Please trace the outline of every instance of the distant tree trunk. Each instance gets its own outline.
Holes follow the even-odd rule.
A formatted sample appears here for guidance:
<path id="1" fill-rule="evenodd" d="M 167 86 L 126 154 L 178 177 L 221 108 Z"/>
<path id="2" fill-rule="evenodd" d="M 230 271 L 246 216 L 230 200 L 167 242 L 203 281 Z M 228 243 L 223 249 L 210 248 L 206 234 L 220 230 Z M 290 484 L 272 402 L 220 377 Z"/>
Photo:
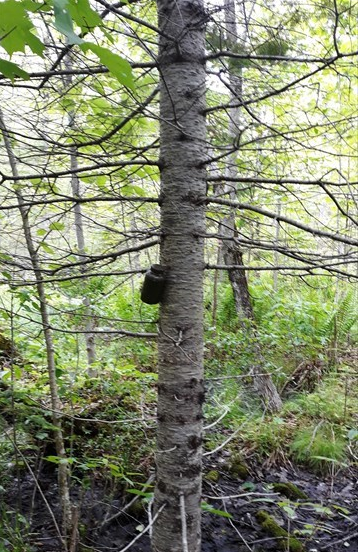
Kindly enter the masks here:
<path id="1" fill-rule="evenodd" d="M 96 359 L 95 338 L 92 332 L 95 326 L 93 314 L 89 297 L 85 295 L 82 300 L 85 308 L 84 313 L 86 321 L 85 326 L 85 338 L 87 358 L 87 372 L 90 377 L 97 377 L 97 370 L 94 366 Z M 75 231 L 79 258 L 83 260 L 86 253 L 82 211 L 80 203 L 75 203 L 74 208 Z M 71 178 L 71 184 L 73 196 L 77 198 L 81 198 L 81 193 L 79 180 L 76 171 L 78 169 L 77 152 L 74 146 L 70 150 L 70 157 L 71 169 L 73 172 Z M 87 269 L 83 266 L 80 271 L 85 274 Z M 72 119 L 72 114 L 69 115 Z"/>
<path id="2" fill-rule="evenodd" d="M 253 353 L 254 358 L 251 370 L 254 388 L 261 398 L 266 409 L 271 412 L 279 411 L 282 406 L 282 401 L 270 375 L 266 373 L 264 360 L 259 343 L 254 338 Z M 250 330 L 255 334 L 254 314 L 245 271 L 240 269 L 229 269 L 228 273 L 234 296 L 236 308 L 242 328 Z M 224 263 L 228 266 L 238 265 L 243 267 L 243 253 L 235 242 L 236 232 L 235 216 L 233 212 L 222 221 L 220 228 L 220 234 L 229 238 L 222 241 Z M 227 48 L 238 40 L 235 8 L 234 0 L 225 0 L 225 20 Z M 238 68 L 236 76 L 231 71 L 229 75 L 231 94 L 230 102 L 237 103 L 242 96 L 243 82 L 242 69 Z M 229 111 L 229 133 L 233 139 L 233 145 L 240 140 L 240 115 L 238 107 L 231 107 Z M 229 157 L 229 163 L 227 169 L 227 175 L 235 178 L 238 173 L 236 160 L 238 152 L 234 152 Z M 231 200 L 237 200 L 237 190 L 235 184 L 227 184 L 222 191 L 225 191 Z"/>
<path id="3" fill-rule="evenodd" d="M 204 24 L 206 17 L 202 2 L 157 0 L 160 34 L 158 65 L 161 79 L 160 114 L 161 127 L 160 131 L 161 207 L 161 227 L 163 238 L 161 245 L 161 264 L 168 268 L 168 281 L 160 312 L 157 449 L 156 455 L 157 479 L 155 491 L 154 514 L 161 512 L 154 525 L 152 539 L 152 552 L 199 552 L 201 539 L 200 527 L 201 513 L 202 404 L 204 397 L 203 374 L 203 285 L 204 251 L 203 234 L 205 230 L 204 206 L 198 199 L 206 195 L 206 182 L 204 165 L 206 127 L 203 111 L 205 107 Z"/>
<path id="4" fill-rule="evenodd" d="M 23 227 L 25 239 L 36 282 L 42 326 L 43 330 L 46 350 L 52 413 L 52 423 L 55 428 L 54 437 L 56 452 L 59 459 L 58 470 L 58 480 L 64 532 L 64 536 L 69 534 L 71 522 L 71 505 L 69 489 L 69 466 L 65 449 L 62 428 L 62 406 L 58 391 L 56 373 L 55 352 L 48 311 L 48 304 L 43 281 L 43 275 L 38 256 L 32 236 L 31 228 L 29 220 L 29 208 L 24 206 L 25 202 L 21 193 L 20 188 L 16 188 L 14 192 L 16 196 Z M 0 111 L 0 127 L 12 172 L 12 174 L 15 178 L 19 177 L 16 160 L 12 147 L 8 130 L 7 130 L 1 110 Z M 64 545 L 66 549 L 66 543 L 64 540 Z"/>
<path id="5" fill-rule="evenodd" d="M 96 361 L 96 354 L 95 337 L 92 332 L 95 326 L 93 311 L 89 297 L 84 294 L 82 301 L 84 306 L 85 326 L 85 339 L 87 359 L 87 374 L 91 377 L 97 377 L 97 370 L 94 366 Z M 75 203 L 73 208 L 74 214 L 75 231 L 77 246 L 79 261 L 83 260 L 86 253 L 86 249 L 84 229 L 83 218 L 81 203 Z M 80 182 L 77 174 L 78 168 L 78 156 L 76 146 L 70 146 L 70 153 L 71 185 L 72 193 L 75 198 L 81 198 L 81 191 Z M 68 114 L 68 129 L 73 129 L 75 125 L 75 114 L 74 110 L 70 110 Z M 72 70 L 72 57 L 70 53 L 66 59 L 66 69 Z M 68 87 L 72 84 L 72 77 L 70 74 L 64 77 L 64 81 Z M 82 274 L 86 274 L 86 265 L 82 265 L 81 270 Z"/>
<path id="6" fill-rule="evenodd" d="M 274 222 L 275 226 L 275 247 L 277 248 L 279 244 L 280 234 L 280 224 L 277 218 Z M 278 287 L 278 271 L 274 269 L 273 274 L 273 291 L 277 293 Z M 274 249 L 274 265 L 278 267 L 279 261 L 279 256 L 278 249 Z M 277 211 L 278 217 L 281 213 L 281 202 L 279 201 L 277 205 Z"/>

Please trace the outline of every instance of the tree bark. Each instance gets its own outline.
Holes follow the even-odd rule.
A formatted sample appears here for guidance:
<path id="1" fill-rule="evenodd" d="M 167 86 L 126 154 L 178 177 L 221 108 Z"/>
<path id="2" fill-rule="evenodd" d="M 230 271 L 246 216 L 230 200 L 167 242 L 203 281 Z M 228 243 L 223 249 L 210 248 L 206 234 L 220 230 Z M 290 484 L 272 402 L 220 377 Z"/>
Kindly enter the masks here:
<path id="1" fill-rule="evenodd" d="M 164 507 L 154 525 L 152 539 L 152 552 L 199 552 L 201 539 L 200 528 L 201 513 L 202 403 L 204 399 L 203 374 L 203 287 L 204 245 L 202 237 L 205 228 L 204 205 L 197 199 L 206 194 L 205 170 L 202 165 L 205 160 L 205 117 L 203 113 L 205 103 L 204 30 L 205 14 L 202 2 L 158 0 L 158 15 L 161 34 L 158 61 L 161 79 L 160 113 L 161 125 L 160 131 L 161 209 L 161 264 L 167 267 L 167 283 L 160 311 L 158 405 L 158 423 L 156 459 L 157 473 L 154 508 L 155 513 Z"/>

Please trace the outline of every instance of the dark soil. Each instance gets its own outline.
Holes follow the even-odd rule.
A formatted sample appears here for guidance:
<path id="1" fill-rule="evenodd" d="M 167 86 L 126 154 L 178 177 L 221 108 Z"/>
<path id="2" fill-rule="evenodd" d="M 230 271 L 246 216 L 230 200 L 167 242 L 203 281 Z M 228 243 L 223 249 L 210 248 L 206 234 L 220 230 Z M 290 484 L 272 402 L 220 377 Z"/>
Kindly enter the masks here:
<path id="1" fill-rule="evenodd" d="M 302 543 L 308 552 L 357 552 L 357 510 L 355 473 L 349 470 L 338 472 L 334 477 L 314 475 L 304 469 L 283 467 L 267 469 L 256 466 L 245 480 L 232 478 L 220 468 L 222 464 L 220 457 L 217 462 L 211 462 L 208 470 L 219 470 L 218 482 L 204 481 L 203 500 L 213 508 L 232 514 L 230 519 L 214 513 L 203 512 L 202 552 L 244 552 L 250 550 L 254 552 L 275 552 L 282 550 L 277 539 L 265 532 L 256 519 L 257 510 L 264 510 L 271 514 L 280 526 L 294 534 Z M 80 541 L 79 552 L 120 551 L 138 535 L 148 523 L 145 505 L 141 507 L 140 499 L 131 513 L 125 512 L 100 530 L 100 525 L 105 518 L 119 511 L 135 496 L 120 490 L 114 492 L 111 500 L 105 496 L 108 492 L 99 481 L 95 481 L 90 489 L 81 492 L 75 488 L 73 492 L 81 507 L 79 526 Z M 31 524 L 27 539 L 34 552 L 62 552 L 53 521 L 43 499 L 35 488 L 33 479 L 29 474 L 19 480 L 14 479 L 6 498 L 0 496 L 1 507 L 9 511 L 21 511 Z M 39 479 L 44 494 L 54 514 L 58 518 L 59 511 L 56 478 L 55 473 L 42 473 Z M 310 498 L 293 500 L 273 491 L 271 484 L 277 482 L 292 482 Z M 149 536 L 147 532 L 137 540 L 129 550 L 133 552 L 150 552 Z"/>

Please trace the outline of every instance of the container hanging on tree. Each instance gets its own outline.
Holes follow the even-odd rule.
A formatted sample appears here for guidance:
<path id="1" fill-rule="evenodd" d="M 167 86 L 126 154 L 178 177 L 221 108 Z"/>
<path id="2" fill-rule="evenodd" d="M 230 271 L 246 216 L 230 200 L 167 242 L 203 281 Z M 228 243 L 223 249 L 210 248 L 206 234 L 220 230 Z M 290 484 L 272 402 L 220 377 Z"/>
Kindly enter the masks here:
<path id="1" fill-rule="evenodd" d="M 154 264 L 147 270 L 141 292 L 141 299 L 144 303 L 151 304 L 156 304 L 160 302 L 162 298 L 166 280 L 166 268 L 158 264 Z"/>

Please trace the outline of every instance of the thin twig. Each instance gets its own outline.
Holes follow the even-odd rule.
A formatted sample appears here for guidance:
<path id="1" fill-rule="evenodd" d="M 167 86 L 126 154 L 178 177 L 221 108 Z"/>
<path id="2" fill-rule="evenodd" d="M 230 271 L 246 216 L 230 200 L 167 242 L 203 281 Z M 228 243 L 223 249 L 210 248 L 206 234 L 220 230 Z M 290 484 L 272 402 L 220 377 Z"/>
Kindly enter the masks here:
<path id="1" fill-rule="evenodd" d="M 125 552 L 130 548 L 131 548 L 134 543 L 139 539 L 147 532 L 150 530 L 154 523 L 161 513 L 164 508 L 165 508 L 166 504 L 164 503 L 159 509 L 156 514 L 151 521 L 140 534 L 135 537 L 129 544 L 119 551 L 120 552 Z"/>
<path id="2" fill-rule="evenodd" d="M 331 547 L 336 546 L 334 545 L 340 544 L 346 541 L 352 540 L 354 538 L 358 536 L 358 532 L 355 532 L 355 533 L 348 535 L 347 536 L 340 539 L 331 543 L 330 544 Z"/>
<path id="3" fill-rule="evenodd" d="M 49 503 L 46 498 L 32 469 L 27 460 L 21 451 L 16 445 L 13 441 L 8 432 L 4 432 L 4 434 L 12 444 L 18 453 L 21 457 L 25 465 L 33 479 L 36 486 L 47 508 L 52 519 L 57 533 L 62 543 L 66 548 L 66 541 L 62 535 L 54 514 L 51 508 Z"/>
<path id="4" fill-rule="evenodd" d="M 229 523 L 235 531 L 242 541 L 246 547 L 246 548 L 252 552 L 252 548 L 250 547 L 248 543 L 237 528 L 233 522 L 229 517 L 228 519 Z M 223 500 L 223 506 L 225 511 L 228 513 L 227 510 L 225 502 Z"/>
<path id="5" fill-rule="evenodd" d="M 241 426 L 220 445 L 216 448 L 211 451 L 207 452 L 203 454 L 203 457 L 211 455 L 217 452 L 223 448 L 239 433 L 242 428 Z"/>
<path id="6" fill-rule="evenodd" d="M 184 493 L 180 492 L 179 496 L 180 506 L 181 523 L 182 529 L 182 548 L 183 552 L 188 552 L 188 547 L 187 530 L 186 515 L 185 506 L 185 502 Z"/>
<path id="7" fill-rule="evenodd" d="M 204 427 L 203 426 L 203 431 L 206 431 L 218 424 L 228 413 L 230 408 L 226 407 L 223 413 L 222 413 L 218 419 L 217 419 L 212 423 Z"/>
<path id="8" fill-rule="evenodd" d="M 100 529 L 103 529 L 103 527 L 111 522 L 116 519 L 124 513 L 139 499 L 139 495 L 136 495 L 133 499 L 122 508 L 119 511 L 109 518 L 105 518 L 101 525 L 100 524 Z M 141 491 L 142 492 L 151 484 L 154 479 L 154 474 L 151 474 L 146 483 L 142 486 Z"/>
<path id="9" fill-rule="evenodd" d="M 253 492 L 249 492 L 247 493 L 242 493 L 237 495 L 217 496 L 203 495 L 203 499 L 204 498 L 211 500 L 228 500 L 246 497 L 249 496 L 277 496 L 280 494 L 276 492 L 267 493 Z"/>

